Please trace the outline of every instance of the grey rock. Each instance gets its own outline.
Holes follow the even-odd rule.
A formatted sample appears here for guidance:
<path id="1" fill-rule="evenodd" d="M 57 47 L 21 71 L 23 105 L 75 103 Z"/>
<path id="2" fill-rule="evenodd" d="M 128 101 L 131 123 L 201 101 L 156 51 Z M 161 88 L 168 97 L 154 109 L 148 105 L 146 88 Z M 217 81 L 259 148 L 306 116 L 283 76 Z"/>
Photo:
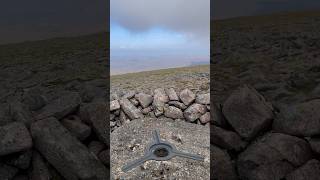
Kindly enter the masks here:
<path id="1" fill-rule="evenodd" d="M 261 179 L 265 180 L 270 179 L 280 179 L 284 178 L 287 174 L 293 170 L 295 166 L 300 166 L 312 158 L 312 153 L 310 148 L 308 144 L 305 140 L 292 136 L 279 133 L 271 133 L 267 134 L 251 145 L 243 152 L 239 156 L 237 164 L 238 166 L 238 172 L 241 179 Z"/>
<path id="2" fill-rule="evenodd" d="M 182 103 L 178 101 L 169 101 L 168 104 L 171 105 L 172 105 L 180 109 L 184 110 L 188 107 Z"/>
<path id="3" fill-rule="evenodd" d="M 195 102 L 200 104 L 204 104 L 205 105 L 210 104 L 210 93 L 205 93 L 207 94 L 200 94 L 196 95 L 196 99 Z"/>
<path id="4" fill-rule="evenodd" d="M 33 152 L 32 161 L 32 166 L 31 179 L 34 180 L 47 180 L 52 179 L 51 175 L 47 166 L 42 156 L 36 151 Z"/>
<path id="5" fill-rule="evenodd" d="M 114 100 L 110 102 L 110 111 L 114 111 L 120 109 L 120 105 L 118 100 Z"/>
<path id="6" fill-rule="evenodd" d="M 139 102 L 134 98 L 133 98 L 129 100 L 134 106 L 138 106 L 139 104 Z"/>
<path id="7" fill-rule="evenodd" d="M 10 155 L 5 157 L 4 160 L 5 158 L 4 162 L 8 165 L 10 165 L 16 167 L 20 169 L 27 169 L 29 167 L 31 160 L 32 156 L 32 152 L 31 150 L 27 150 L 27 151 L 16 153 Z"/>
<path id="8" fill-rule="evenodd" d="M 13 120 L 18 122 L 22 122 L 23 123 L 29 128 L 32 122 L 34 122 L 34 118 L 32 114 L 28 108 L 25 105 L 20 102 L 16 102 L 18 101 L 10 103 L 10 112 L 12 119 Z"/>
<path id="9" fill-rule="evenodd" d="M 136 94 L 135 97 L 139 102 L 140 104 L 143 108 L 147 108 L 153 101 L 153 97 L 150 95 L 143 93 L 138 93 L 140 94 Z"/>
<path id="10" fill-rule="evenodd" d="M 116 126 L 116 122 L 112 121 L 110 121 L 110 127 L 115 127 Z"/>
<path id="11" fill-rule="evenodd" d="M 149 107 L 142 109 L 141 113 L 142 112 L 145 116 L 146 115 L 150 112 L 152 111 L 152 106 L 149 106 Z"/>
<path id="12" fill-rule="evenodd" d="M 54 117 L 58 119 L 59 120 L 68 115 L 76 111 L 79 106 L 81 102 L 81 99 L 78 93 L 72 92 L 67 92 L 69 93 L 64 93 L 60 98 L 56 99 L 52 102 L 43 108 L 40 113 L 36 116 L 36 119 L 41 120 L 39 119 L 44 119 L 48 117 Z"/>
<path id="13" fill-rule="evenodd" d="M 85 140 L 86 138 L 90 136 L 91 132 L 91 128 L 85 124 L 81 122 L 73 120 L 65 119 L 64 118 L 61 122 L 64 127 L 70 131 L 70 133 L 76 137 L 81 141 Z"/>
<path id="14" fill-rule="evenodd" d="M 168 96 L 166 94 L 164 89 L 160 88 L 154 90 L 154 96 L 153 105 L 155 110 L 155 114 L 157 117 L 162 115 L 164 113 L 164 109 L 165 103 L 167 103 L 169 100 Z"/>
<path id="15" fill-rule="evenodd" d="M 245 148 L 246 144 L 246 142 L 242 140 L 240 136 L 234 132 L 226 130 L 223 129 L 213 125 L 213 126 L 210 127 L 210 132 L 211 142 L 216 145 L 227 150 L 232 150 L 239 151 Z"/>
<path id="16" fill-rule="evenodd" d="M 210 123 L 210 112 L 206 112 L 205 114 L 200 117 L 200 122 L 204 124 L 208 123 L 209 121 Z"/>
<path id="17" fill-rule="evenodd" d="M 130 90 L 132 91 L 128 91 L 124 96 L 121 97 L 123 98 L 130 99 L 134 97 L 136 93 L 136 91 Z"/>
<path id="18" fill-rule="evenodd" d="M 207 109 L 206 110 L 206 106 L 199 104 L 195 104 L 197 103 L 193 104 L 186 109 L 183 114 L 184 114 L 184 116 L 188 121 L 193 122 L 197 120 L 199 118 L 204 114 L 205 114 Z"/>
<path id="19" fill-rule="evenodd" d="M 88 147 L 90 152 L 91 152 L 97 156 L 98 158 L 98 154 L 107 147 L 106 146 L 106 145 L 98 141 L 93 141 L 89 143 Z"/>
<path id="20" fill-rule="evenodd" d="M 115 117 L 117 117 L 113 114 L 110 114 L 110 121 L 115 121 Z"/>
<path id="21" fill-rule="evenodd" d="M 231 160 L 230 155 L 229 157 L 228 153 L 217 147 L 213 145 L 210 145 L 210 151 L 211 151 L 213 156 L 212 158 L 214 161 L 210 164 L 212 170 L 213 168 L 214 172 L 214 173 L 209 175 L 212 177 L 212 179 L 221 180 L 236 180 L 238 179 L 234 165 Z"/>
<path id="22" fill-rule="evenodd" d="M 312 149 L 315 153 L 320 154 L 320 138 L 314 137 L 313 138 L 309 138 L 308 141 L 311 146 Z"/>
<path id="23" fill-rule="evenodd" d="M 18 169 L 14 167 L 10 166 L 7 165 L 0 162 L 0 179 L 3 180 L 9 180 L 13 179 L 14 176 L 18 173 Z"/>
<path id="24" fill-rule="evenodd" d="M 0 140 L 1 138 L 0 145 L 0 156 L 7 155 L 13 153 L 22 151 L 30 149 L 32 146 L 32 140 L 28 130 L 24 124 L 19 122 L 14 122 L 4 126 L 0 127 Z"/>
<path id="25" fill-rule="evenodd" d="M 188 106 L 194 101 L 196 96 L 192 91 L 188 89 L 185 89 L 181 91 L 179 96 L 180 96 L 181 101 L 187 106 Z"/>
<path id="26" fill-rule="evenodd" d="M 119 118 L 119 122 L 120 120 L 121 124 L 126 123 L 124 122 L 128 119 L 126 114 L 121 110 L 120 113 Z"/>
<path id="27" fill-rule="evenodd" d="M 45 119 L 41 121 L 38 121 L 31 126 L 31 133 L 34 140 L 35 147 L 48 161 L 52 165 L 59 171 L 59 173 L 67 179 L 73 180 L 82 179 L 99 179 L 107 180 L 107 170 L 89 151 L 82 143 L 69 133 L 69 131 L 61 125 L 57 119 L 50 117 L 52 118 Z"/>
<path id="28" fill-rule="evenodd" d="M 118 128 L 111 134 L 110 144 L 111 162 L 111 179 L 123 178 L 124 179 L 169 179 L 173 177 L 177 179 L 201 179 L 205 180 L 210 179 L 209 175 L 210 163 L 210 143 L 209 128 L 204 126 L 190 123 L 186 123 L 182 121 L 175 121 L 165 118 L 145 118 L 143 119 L 137 119 Z M 205 158 L 204 161 L 197 161 L 190 159 L 178 157 L 173 158 L 168 161 L 148 161 L 139 167 L 137 167 L 127 172 L 123 172 L 121 169 L 124 165 L 142 156 L 146 147 L 152 140 L 152 133 L 155 129 L 159 130 L 161 139 L 169 142 L 176 146 L 181 151 L 194 154 L 197 154 Z M 178 142 L 176 137 L 179 137 Z"/>
<path id="29" fill-rule="evenodd" d="M 311 136 L 320 134 L 320 111 L 318 110 L 320 107 L 320 99 L 315 99 L 317 100 L 313 100 L 295 105 L 285 108 L 281 109 L 280 113 L 276 118 L 274 121 L 273 125 L 273 129 L 277 132 L 281 132 L 297 136 Z"/>
<path id="30" fill-rule="evenodd" d="M 183 113 L 181 110 L 181 109 L 178 108 L 173 106 L 170 106 L 166 108 L 165 109 L 164 115 L 169 118 L 176 119 L 180 119 L 184 118 Z"/>
<path id="31" fill-rule="evenodd" d="M 166 93 L 168 96 L 170 101 L 179 101 L 179 98 L 176 92 L 173 88 L 168 88 L 170 89 L 165 89 Z"/>
<path id="32" fill-rule="evenodd" d="M 133 105 L 129 100 L 124 98 L 125 99 L 121 99 L 120 102 L 121 108 L 131 120 L 136 119 L 143 117 L 143 115 L 140 110 Z"/>
<path id="33" fill-rule="evenodd" d="M 81 120 L 85 122 L 92 127 L 93 132 L 96 134 L 100 141 L 106 144 L 109 144 L 109 132 L 107 131 L 109 126 L 107 118 L 108 118 L 107 105 L 106 103 L 102 102 L 94 102 L 87 104 L 80 107 L 80 116 Z"/>
<path id="34" fill-rule="evenodd" d="M 222 110 L 224 115 L 233 128 L 237 131 L 239 135 L 247 140 L 251 140 L 257 135 L 259 131 L 265 128 L 271 124 L 273 117 L 273 109 L 257 91 L 251 87 L 247 86 L 243 86 L 232 93 L 232 94 L 226 101 L 223 106 Z"/>
<path id="35" fill-rule="evenodd" d="M 112 92 L 114 93 L 110 93 L 110 99 L 111 101 L 115 100 L 119 100 L 120 99 L 118 95 L 119 94 Z"/>
<path id="36" fill-rule="evenodd" d="M 289 174 L 286 176 L 286 180 L 318 180 L 320 176 L 320 163 L 318 160 L 314 159 L 312 159 L 302 166 Z"/>
<path id="37" fill-rule="evenodd" d="M 47 100 L 44 96 L 39 88 L 34 88 L 24 93 L 24 94 L 22 98 L 22 102 L 27 106 L 29 110 L 33 111 L 38 110 L 45 106 L 47 101 Z"/>
<path id="38" fill-rule="evenodd" d="M 120 111 L 121 111 L 119 108 L 118 110 L 114 111 L 114 115 L 119 116 L 120 115 Z"/>

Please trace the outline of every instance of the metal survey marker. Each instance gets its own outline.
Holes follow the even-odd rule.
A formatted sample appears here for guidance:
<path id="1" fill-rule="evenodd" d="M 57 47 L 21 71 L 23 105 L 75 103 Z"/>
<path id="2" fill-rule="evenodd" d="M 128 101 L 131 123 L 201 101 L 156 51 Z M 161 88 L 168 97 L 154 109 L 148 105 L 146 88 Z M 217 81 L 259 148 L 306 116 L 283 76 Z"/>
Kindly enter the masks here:
<path id="1" fill-rule="evenodd" d="M 144 156 L 136 160 L 131 162 L 124 166 L 123 165 L 122 171 L 126 172 L 140 165 L 149 160 L 164 161 L 168 160 L 176 156 L 180 156 L 180 157 L 192 159 L 197 160 L 204 160 L 204 158 L 200 156 L 183 152 L 177 150 L 174 145 L 171 144 L 167 142 L 161 140 L 160 137 L 158 130 L 154 130 L 153 135 L 153 142 L 146 148 Z"/>

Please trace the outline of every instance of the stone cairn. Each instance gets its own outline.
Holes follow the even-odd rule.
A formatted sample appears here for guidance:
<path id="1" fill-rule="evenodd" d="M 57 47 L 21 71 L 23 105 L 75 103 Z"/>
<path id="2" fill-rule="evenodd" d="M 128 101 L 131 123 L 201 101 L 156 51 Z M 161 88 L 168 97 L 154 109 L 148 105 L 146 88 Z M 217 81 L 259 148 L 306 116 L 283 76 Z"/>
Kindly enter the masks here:
<path id="1" fill-rule="evenodd" d="M 269 103 L 253 88 L 249 86 L 243 86 L 233 92 L 222 105 L 213 105 L 211 113 L 212 119 L 210 127 L 212 160 L 211 167 L 214 172 L 211 176 L 217 180 L 236 180 L 240 179 L 253 180 L 281 179 L 292 180 L 315 180 L 320 178 L 320 137 L 320 99 L 309 100 L 290 106 L 274 107 Z"/>
<path id="2" fill-rule="evenodd" d="M 113 99 L 110 103 L 110 126 L 112 131 L 123 124 L 132 120 L 147 117 L 159 118 L 163 117 L 170 118 L 174 120 L 184 120 L 191 123 L 205 124 L 209 123 L 210 119 L 210 94 L 194 94 L 191 90 L 187 89 L 182 90 L 178 95 L 173 88 L 164 89 L 160 88 L 153 90 L 153 95 L 148 94 L 140 92 L 130 91 L 121 97 L 113 97 Z"/>

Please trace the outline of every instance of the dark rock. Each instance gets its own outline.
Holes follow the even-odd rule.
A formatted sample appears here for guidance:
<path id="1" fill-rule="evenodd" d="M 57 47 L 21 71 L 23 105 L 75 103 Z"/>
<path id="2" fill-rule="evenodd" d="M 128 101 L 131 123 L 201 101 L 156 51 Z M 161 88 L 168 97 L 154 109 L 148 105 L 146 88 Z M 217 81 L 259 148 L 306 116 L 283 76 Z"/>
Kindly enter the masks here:
<path id="1" fill-rule="evenodd" d="M 16 176 L 12 179 L 15 180 L 29 180 L 29 179 L 28 175 L 24 174 L 20 174 Z"/>
<path id="2" fill-rule="evenodd" d="M 308 141 L 311 146 L 312 149 L 315 153 L 320 154 L 320 138 L 315 138 L 317 137 L 313 138 L 309 138 Z"/>
<path id="3" fill-rule="evenodd" d="M 70 132 L 70 133 L 76 137 L 81 141 L 85 140 L 86 138 L 90 136 L 91 132 L 91 128 L 85 124 L 81 122 L 73 120 L 65 119 L 64 118 L 61 122 L 65 128 L 67 128 Z"/>
<path id="4" fill-rule="evenodd" d="M 167 95 L 168 95 L 170 101 L 179 101 L 179 98 L 176 92 L 173 88 L 170 88 L 165 90 Z"/>
<path id="5" fill-rule="evenodd" d="M 273 129 L 277 132 L 281 132 L 297 136 L 311 136 L 320 134 L 320 110 L 319 112 L 320 104 L 320 100 L 316 99 L 311 101 L 298 104 L 287 108 L 283 108 L 283 109 L 279 111 L 281 112 L 276 118 L 273 124 Z"/>
<path id="6" fill-rule="evenodd" d="M 31 124 L 34 120 L 34 118 L 32 114 L 28 108 L 26 107 L 21 103 L 16 101 L 17 102 L 12 102 L 10 105 L 10 112 L 12 119 L 13 120 L 18 122 L 22 122 L 23 123 L 29 128 Z"/>
<path id="7" fill-rule="evenodd" d="M 220 104 L 219 106 L 215 104 L 212 104 L 212 110 L 211 112 L 210 110 L 211 120 L 213 124 L 221 127 L 225 127 L 227 126 L 227 122 L 222 113 L 222 112 Z"/>
<path id="8" fill-rule="evenodd" d="M 320 163 L 318 160 L 314 159 L 312 159 L 302 166 L 289 174 L 286 176 L 286 180 L 318 180 L 320 176 Z"/>
<path id="9" fill-rule="evenodd" d="M 265 180 L 270 179 L 280 179 L 284 178 L 287 174 L 293 170 L 295 166 L 300 166 L 312 158 L 312 153 L 310 147 L 306 141 L 302 139 L 293 136 L 277 133 L 271 133 L 266 135 L 261 138 L 256 142 L 252 144 L 243 152 L 239 156 L 237 164 L 238 166 L 238 171 L 241 179 L 261 179 Z"/>
<path id="10" fill-rule="evenodd" d="M 35 147 L 59 172 L 62 175 L 67 179 L 73 180 L 82 179 L 94 179 L 101 180 L 99 179 L 107 180 L 107 170 L 89 151 L 82 143 L 70 134 L 68 130 L 61 125 L 57 119 L 53 118 L 49 118 L 41 121 L 38 121 L 31 125 L 31 130 L 32 136 L 34 140 Z"/>
<path id="11" fill-rule="evenodd" d="M 140 94 L 136 94 L 135 97 L 139 102 L 140 104 L 143 108 L 147 108 L 152 102 L 153 101 L 153 97 L 150 95 L 143 93 L 138 93 Z"/>
<path id="12" fill-rule="evenodd" d="M 213 169 L 214 173 L 209 176 L 211 176 L 213 180 L 238 180 L 235 168 L 228 153 L 217 147 L 213 145 L 210 145 L 210 150 L 213 156 L 211 159 L 215 160 L 214 161 L 210 163 L 211 169 Z"/>
<path id="13" fill-rule="evenodd" d="M 48 180 L 53 178 L 51 176 L 49 170 L 43 158 L 38 152 L 34 151 L 33 153 L 32 160 L 32 166 L 31 179 L 34 180 Z"/>
<path id="14" fill-rule="evenodd" d="M 17 122 L 13 122 L 5 126 L 0 127 L 0 140 L 1 138 L 0 145 L 0 156 L 7 155 L 13 153 L 22 151 L 30 149 L 32 146 L 32 140 L 28 130 L 24 124 L 22 123 Z"/>
<path id="15" fill-rule="evenodd" d="M 10 180 L 18 173 L 18 169 L 14 167 L 10 166 L 7 165 L 0 162 L 0 179 L 3 180 Z"/>
<path id="16" fill-rule="evenodd" d="M 110 167 L 110 151 L 108 148 L 107 150 L 101 151 L 98 156 L 98 157 L 102 163 L 108 167 Z"/>
<path id="17" fill-rule="evenodd" d="M 81 102 L 81 99 L 78 93 L 70 92 L 66 93 L 64 93 L 60 98 L 56 99 L 51 103 L 44 107 L 41 111 L 37 116 L 36 118 L 40 120 L 40 119 L 44 119 L 48 117 L 54 117 L 58 119 L 59 120 L 68 115 L 74 112 L 79 106 Z"/>
<path id="18" fill-rule="evenodd" d="M 182 102 L 187 106 L 188 106 L 194 101 L 196 96 L 192 91 L 188 89 L 185 89 L 179 93 L 181 94 L 179 95 Z"/>
<path id="19" fill-rule="evenodd" d="M 95 98 L 100 97 L 104 97 L 106 93 L 105 92 L 103 89 L 89 84 L 87 83 L 81 88 L 80 93 L 80 94 L 82 102 L 86 102 L 87 103 L 92 102 Z"/>
<path id="20" fill-rule="evenodd" d="M 110 102 L 110 111 L 114 111 L 120 109 L 120 105 L 118 100 L 114 100 Z"/>
<path id="21" fill-rule="evenodd" d="M 81 106 L 80 109 L 80 119 L 90 125 L 95 133 L 99 139 L 101 141 L 106 144 L 109 144 L 109 132 L 107 131 L 109 126 L 107 118 L 108 118 L 107 105 L 106 103 L 102 102 L 94 102 Z"/>
<path id="22" fill-rule="evenodd" d="M 136 119 L 143 117 L 143 115 L 140 110 L 133 105 L 129 100 L 124 98 L 125 99 L 121 99 L 120 102 L 121 108 L 131 120 Z"/>
<path id="23" fill-rule="evenodd" d="M 239 134 L 239 135 L 247 140 L 251 140 L 262 130 L 271 124 L 273 117 L 273 113 L 272 108 L 265 100 L 256 90 L 248 86 L 244 86 L 233 92 L 231 96 L 225 102 L 222 109 L 223 113 L 227 120 L 231 125 Z"/>
<path id="24" fill-rule="evenodd" d="M 176 101 L 169 101 L 168 104 L 171 105 L 172 105 L 180 109 L 184 110 L 188 107 L 187 106 L 180 102 Z"/>
<path id="25" fill-rule="evenodd" d="M 13 122 L 12 118 L 10 114 L 10 109 L 8 105 L 9 104 L 0 104 L 0 106 L 3 108 L 0 108 L 0 126 L 3 126 L 8 124 L 12 122 Z"/>
<path id="26" fill-rule="evenodd" d="M 90 142 L 88 147 L 90 152 L 91 152 L 97 156 L 98 158 L 98 154 L 107 147 L 106 146 L 106 145 L 98 141 L 94 141 Z"/>
<path id="27" fill-rule="evenodd" d="M 216 145 L 227 150 L 232 150 L 239 151 L 245 148 L 246 144 L 246 142 L 242 140 L 240 136 L 234 132 L 226 130 L 223 129 L 213 125 L 213 126 L 210 127 L 210 132 L 211 142 Z"/>
<path id="28" fill-rule="evenodd" d="M 208 94 L 198 94 L 196 97 L 196 98 L 195 102 L 199 104 L 204 104 L 205 105 L 210 104 L 210 93 L 206 93 Z"/>
<path id="29" fill-rule="evenodd" d="M 165 109 L 164 115 L 169 118 L 176 119 L 180 119 L 184 118 L 183 113 L 179 108 L 172 106 L 170 106 L 166 108 Z"/>
<path id="30" fill-rule="evenodd" d="M 205 114 L 207 109 L 206 110 L 206 106 L 199 104 L 195 104 L 197 103 L 193 104 L 186 109 L 183 114 L 184 114 L 184 116 L 188 121 L 193 122 L 197 120 L 199 118 L 204 114 Z"/>
<path id="31" fill-rule="evenodd" d="M 29 110 L 33 111 L 38 110 L 45 106 L 47 101 L 40 90 L 41 89 L 35 88 L 34 88 L 24 93 L 24 94 L 22 98 L 22 102 L 29 108 Z"/>
<path id="32" fill-rule="evenodd" d="M 32 155 L 32 151 L 30 150 L 28 150 L 24 152 L 16 153 L 12 154 L 4 158 L 5 159 L 4 161 L 7 165 L 11 165 L 18 168 L 23 169 L 27 169 L 29 166 L 31 161 Z"/>
<path id="33" fill-rule="evenodd" d="M 206 112 L 205 114 L 200 117 L 200 122 L 204 124 L 208 123 L 209 121 L 210 123 L 210 112 Z"/>

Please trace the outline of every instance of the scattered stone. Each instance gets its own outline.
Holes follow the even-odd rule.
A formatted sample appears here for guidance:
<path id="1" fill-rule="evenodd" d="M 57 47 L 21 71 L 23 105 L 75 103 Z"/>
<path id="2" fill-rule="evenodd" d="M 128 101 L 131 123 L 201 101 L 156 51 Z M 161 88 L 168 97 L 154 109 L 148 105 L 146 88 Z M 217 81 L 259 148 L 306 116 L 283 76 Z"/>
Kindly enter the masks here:
<path id="1" fill-rule="evenodd" d="M 53 178 L 51 176 L 49 170 L 43 158 L 38 152 L 34 151 L 33 153 L 32 160 L 32 166 L 31 179 L 34 180 L 48 180 Z"/>
<path id="2" fill-rule="evenodd" d="M 166 108 L 165 109 L 164 115 L 169 118 L 176 119 L 180 119 L 184 118 L 183 113 L 179 108 L 172 106 L 170 106 Z"/>
<path id="3" fill-rule="evenodd" d="M 84 141 L 86 138 L 90 136 L 91 132 L 91 128 L 85 124 L 78 121 L 66 119 L 63 119 L 61 122 L 63 126 L 69 130 L 71 134 L 78 138 L 80 141 Z"/>
<path id="4" fill-rule="evenodd" d="M 29 166 L 31 161 L 32 155 L 32 151 L 30 150 L 28 150 L 24 152 L 15 153 L 8 156 L 3 159 L 5 159 L 4 161 L 7 165 L 11 165 L 20 169 L 27 169 Z"/>
<path id="5" fill-rule="evenodd" d="M 64 94 L 60 97 L 61 98 L 56 99 L 52 102 L 44 107 L 41 111 L 36 117 L 38 120 L 47 118 L 48 117 L 54 117 L 58 119 L 59 120 L 68 115 L 74 112 L 79 107 L 81 100 L 81 99 L 78 93 L 73 92 L 69 92 Z"/>
<path id="6" fill-rule="evenodd" d="M 246 142 L 241 140 L 241 137 L 237 134 L 235 132 L 229 131 L 223 129 L 213 125 L 213 126 L 210 127 L 210 132 L 211 142 L 216 145 L 227 150 L 232 150 L 239 151 L 245 148 L 246 144 Z"/>
<path id="7" fill-rule="evenodd" d="M 287 174 L 293 170 L 295 166 L 300 166 L 312 158 L 312 153 L 310 148 L 307 142 L 299 138 L 293 136 L 277 133 L 271 133 L 266 135 L 261 138 L 256 142 L 250 145 L 245 151 L 240 154 L 237 162 L 238 168 L 238 172 L 241 179 L 280 179 L 284 178 Z"/>
<path id="8" fill-rule="evenodd" d="M 262 130 L 271 124 L 273 117 L 273 112 L 270 106 L 260 94 L 256 90 L 251 87 L 247 86 L 243 86 L 232 93 L 232 95 L 228 98 L 224 104 L 222 109 L 223 113 L 227 120 L 231 125 L 239 134 L 239 135 L 247 140 L 253 139 L 258 133 L 258 132 Z"/>
<path id="9" fill-rule="evenodd" d="M 7 155 L 13 153 L 22 151 L 30 149 L 32 146 L 32 140 L 28 130 L 24 124 L 19 122 L 14 122 L 4 126 L 0 127 L 0 156 Z"/>
<path id="10" fill-rule="evenodd" d="M 0 162 L 0 179 L 3 180 L 9 180 L 13 178 L 18 172 L 18 169 L 14 167 L 10 166 L 7 165 Z"/>
<path id="11" fill-rule="evenodd" d="M 131 120 L 136 119 L 143 117 L 143 115 L 140 110 L 135 107 L 128 99 L 121 99 L 120 102 L 121 108 Z"/>
<path id="12" fill-rule="evenodd" d="M 206 106 L 199 104 L 195 104 L 197 103 L 193 104 L 186 109 L 183 114 L 184 114 L 184 116 L 188 121 L 193 122 L 197 120 L 199 118 L 204 114 L 206 113 Z"/>
<path id="13" fill-rule="evenodd" d="M 101 141 L 106 144 L 109 144 L 109 135 L 108 128 L 109 126 L 107 118 L 108 118 L 107 105 L 105 102 L 93 102 L 80 107 L 80 119 L 90 125 L 95 133 L 99 139 Z"/>
<path id="14" fill-rule="evenodd" d="M 70 134 L 68 130 L 61 125 L 57 119 L 50 117 L 52 118 L 45 119 L 32 124 L 31 129 L 32 136 L 34 140 L 35 147 L 59 172 L 63 176 L 67 179 L 75 180 L 78 179 L 99 179 L 107 180 L 107 170 L 93 155 L 89 153 L 88 149 L 78 140 Z"/>
<path id="15" fill-rule="evenodd" d="M 212 179 L 221 180 L 236 180 L 238 179 L 235 168 L 228 153 L 217 147 L 213 145 L 210 145 L 210 149 L 213 156 L 212 159 L 215 161 L 211 162 L 211 169 L 215 170 L 214 171 L 214 173 L 210 175 Z"/>
<path id="16" fill-rule="evenodd" d="M 147 108 L 152 102 L 153 101 L 153 97 L 150 95 L 143 93 L 138 93 L 140 94 L 136 94 L 135 97 L 139 102 L 140 104 L 143 108 Z"/>
<path id="17" fill-rule="evenodd" d="M 172 105 L 180 109 L 184 110 L 188 107 L 182 103 L 178 101 L 169 101 L 168 104 L 171 105 Z"/>
<path id="18" fill-rule="evenodd" d="M 188 106 L 194 101 L 196 96 L 192 91 L 188 89 L 184 89 L 184 90 L 180 92 L 180 98 L 183 103 L 187 106 Z"/>
<path id="19" fill-rule="evenodd" d="M 210 93 L 206 93 L 208 94 L 198 94 L 196 97 L 196 101 L 195 102 L 199 104 L 204 104 L 205 105 L 210 104 Z"/>
<path id="20" fill-rule="evenodd" d="M 106 146 L 106 145 L 98 141 L 93 141 L 89 143 L 88 147 L 90 152 L 91 152 L 97 156 L 98 158 L 98 154 L 107 147 Z"/>
<path id="21" fill-rule="evenodd" d="M 168 95 L 170 101 L 179 101 L 179 98 L 176 92 L 173 88 L 170 88 L 165 90 L 167 95 Z"/>
<path id="22" fill-rule="evenodd" d="M 16 101 L 10 104 L 10 112 L 12 119 L 13 120 L 18 122 L 22 122 L 23 123 L 29 128 L 31 124 L 34 120 L 34 118 L 32 114 L 29 110 L 29 109 L 25 107 L 22 103 Z"/>
<path id="23" fill-rule="evenodd" d="M 200 117 L 200 122 L 204 124 L 208 123 L 209 121 L 210 123 L 210 112 L 206 112 L 205 114 Z"/>
<path id="24" fill-rule="evenodd" d="M 310 136 L 319 135 L 320 133 L 320 110 L 319 112 L 320 105 L 320 101 L 319 99 L 315 99 L 307 102 L 302 103 L 286 108 L 283 109 L 279 112 L 281 112 L 276 118 L 273 124 L 273 129 L 277 132 L 281 132 L 297 136 Z"/>
<path id="25" fill-rule="evenodd" d="M 314 159 L 312 159 L 302 166 L 289 174 L 286 176 L 286 180 L 318 180 L 320 176 L 320 163 L 318 160 Z"/>
<path id="26" fill-rule="evenodd" d="M 120 105 L 118 100 L 114 100 L 110 102 L 110 111 L 114 111 L 120 109 Z"/>

